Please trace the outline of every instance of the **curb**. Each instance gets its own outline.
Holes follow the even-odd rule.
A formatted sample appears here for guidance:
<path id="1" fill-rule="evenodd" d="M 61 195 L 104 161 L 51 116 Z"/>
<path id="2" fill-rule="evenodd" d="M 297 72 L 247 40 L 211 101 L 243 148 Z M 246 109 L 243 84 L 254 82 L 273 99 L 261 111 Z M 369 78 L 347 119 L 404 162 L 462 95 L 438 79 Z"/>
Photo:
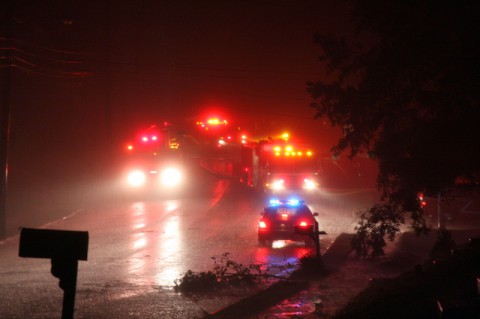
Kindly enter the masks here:
<path id="1" fill-rule="evenodd" d="M 279 304 L 283 301 L 303 291 L 308 291 L 311 287 L 310 280 L 318 280 L 318 275 L 306 275 L 302 269 L 298 269 L 292 273 L 287 280 L 274 283 L 266 289 L 249 297 L 244 298 L 238 302 L 220 310 L 212 314 L 206 315 L 204 319 L 243 318 L 251 318 L 258 314 L 263 312 L 270 308 Z M 322 256 L 322 259 L 327 269 L 323 275 L 327 276 L 331 269 L 338 268 L 345 261 L 352 250 L 350 244 L 353 234 L 342 233 L 337 238 Z"/>
<path id="2" fill-rule="evenodd" d="M 237 318 L 248 318 L 269 308 L 274 306 L 293 295 L 309 288 L 311 284 L 307 281 L 294 281 L 288 280 L 286 281 L 280 281 L 271 285 L 270 287 L 252 296 L 243 299 L 236 303 L 207 316 L 203 317 L 206 319 L 221 319 L 226 318 L 230 319 Z"/>

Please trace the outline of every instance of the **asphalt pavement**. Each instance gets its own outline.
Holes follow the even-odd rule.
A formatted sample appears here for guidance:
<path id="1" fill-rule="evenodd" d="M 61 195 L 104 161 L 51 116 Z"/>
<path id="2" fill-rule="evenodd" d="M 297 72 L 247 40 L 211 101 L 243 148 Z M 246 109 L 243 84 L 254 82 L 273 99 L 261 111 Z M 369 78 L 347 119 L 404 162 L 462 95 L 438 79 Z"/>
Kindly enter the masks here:
<path id="1" fill-rule="evenodd" d="M 350 243 L 353 234 L 341 234 L 330 246 L 322 256 L 325 267 L 324 276 L 301 277 L 279 284 L 275 284 L 267 291 L 250 297 L 206 317 L 211 318 L 278 319 L 297 318 L 314 319 L 312 318 L 330 319 L 350 301 L 363 290 L 373 283 L 386 279 L 396 277 L 405 272 L 412 270 L 416 266 L 430 260 L 432 249 L 438 237 L 438 230 L 433 227 L 431 232 L 427 235 L 418 237 L 406 228 L 403 232 L 399 234 L 394 242 L 388 243 L 384 257 L 375 259 L 366 259 L 358 258 L 352 250 Z M 480 237 L 480 213 L 466 215 L 456 211 L 450 218 L 448 225 L 455 243 L 459 247 L 468 243 L 470 238 Z M 435 218 L 432 217 L 431 224 L 435 225 Z"/>

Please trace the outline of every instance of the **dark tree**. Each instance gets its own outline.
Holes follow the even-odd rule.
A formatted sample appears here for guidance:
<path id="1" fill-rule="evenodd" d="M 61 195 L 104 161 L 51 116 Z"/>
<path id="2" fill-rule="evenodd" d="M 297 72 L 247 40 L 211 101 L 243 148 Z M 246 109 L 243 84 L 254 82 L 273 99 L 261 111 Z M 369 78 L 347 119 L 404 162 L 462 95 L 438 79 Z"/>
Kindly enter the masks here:
<path id="1" fill-rule="evenodd" d="M 336 155 L 346 151 L 352 157 L 367 152 L 379 164 L 378 187 L 383 191 L 382 202 L 361 215 L 353 245 L 360 254 L 382 255 L 386 238 L 393 240 L 400 227 L 408 218 L 417 234 L 428 232 L 418 197 L 419 192 L 431 195 L 444 194 L 459 181 L 476 181 L 480 168 L 480 17 L 480 1 L 417 0 L 395 1 L 369 0 L 349 0 L 355 32 L 353 36 L 342 36 L 327 34 L 316 34 L 315 41 L 322 49 L 321 60 L 329 72 L 331 80 L 307 83 L 307 90 L 314 100 L 312 106 L 317 110 L 316 117 L 328 118 L 332 125 L 343 128 L 343 136 L 332 150 Z"/>

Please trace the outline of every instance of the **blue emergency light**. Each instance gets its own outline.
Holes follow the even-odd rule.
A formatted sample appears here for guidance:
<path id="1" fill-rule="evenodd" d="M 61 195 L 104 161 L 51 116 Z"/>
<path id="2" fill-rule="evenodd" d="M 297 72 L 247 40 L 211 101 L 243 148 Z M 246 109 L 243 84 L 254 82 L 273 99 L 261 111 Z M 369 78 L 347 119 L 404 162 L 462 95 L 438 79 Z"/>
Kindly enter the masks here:
<path id="1" fill-rule="evenodd" d="M 303 201 L 299 199 L 295 198 L 291 198 L 286 200 L 274 199 L 270 199 L 269 203 L 271 207 L 272 206 L 278 206 L 282 205 L 293 206 L 298 206 L 304 203 L 303 202 Z"/>
<path id="2" fill-rule="evenodd" d="M 279 206 L 281 203 L 282 202 L 278 199 L 270 199 L 269 201 L 269 205 L 272 206 Z"/>
<path id="3" fill-rule="evenodd" d="M 297 206 L 301 204 L 301 201 L 298 199 L 290 199 L 287 201 L 287 205 L 293 206 Z"/>

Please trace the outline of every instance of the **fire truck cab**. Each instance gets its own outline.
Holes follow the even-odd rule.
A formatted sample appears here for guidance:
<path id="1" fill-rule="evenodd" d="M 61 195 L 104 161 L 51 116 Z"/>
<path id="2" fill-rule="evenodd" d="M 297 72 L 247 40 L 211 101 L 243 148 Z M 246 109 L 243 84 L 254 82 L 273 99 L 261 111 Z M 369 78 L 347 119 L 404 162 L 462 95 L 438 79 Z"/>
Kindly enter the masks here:
<path id="1" fill-rule="evenodd" d="M 183 157 L 177 137 L 172 134 L 171 126 L 166 122 L 161 125 L 153 125 L 142 131 L 136 135 L 133 141 L 126 146 L 123 164 L 124 173 L 123 182 L 127 189 L 140 192 L 151 191 L 159 193 L 165 193 L 177 191 L 183 186 L 185 180 Z"/>
<path id="2" fill-rule="evenodd" d="M 318 159 L 315 153 L 310 148 L 302 146 L 297 146 L 282 140 L 263 140 L 258 142 L 249 144 L 245 146 L 242 152 L 242 166 L 240 174 L 240 181 L 247 185 L 261 190 L 268 193 L 277 194 L 297 192 L 311 192 L 318 189 L 320 181 L 320 168 Z"/>
<path id="3" fill-rule="evenodd" d="M 264 145 L 265 166 L 264 171 L 264 189 L 272 193 L 292 192 L 293 191 L 313 191 L 319 188 L 319 171 L 318 162 L 313 151 L 305 147 L 297 147 L 287 143 L 281 144 L 276 143 L 272 144 Z"/>

